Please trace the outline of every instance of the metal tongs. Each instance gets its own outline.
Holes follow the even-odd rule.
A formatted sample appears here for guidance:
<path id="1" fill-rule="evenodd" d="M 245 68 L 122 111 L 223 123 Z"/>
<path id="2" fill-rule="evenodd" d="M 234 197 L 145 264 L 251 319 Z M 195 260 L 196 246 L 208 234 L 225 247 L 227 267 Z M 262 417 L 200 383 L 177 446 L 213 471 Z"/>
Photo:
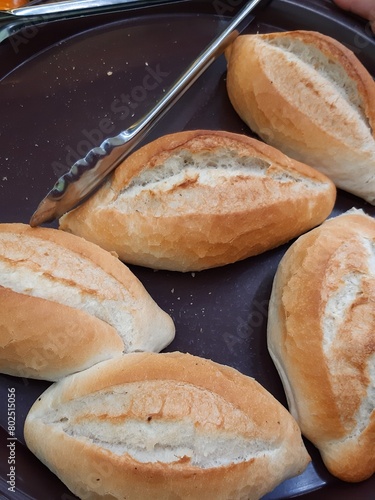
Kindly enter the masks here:
<path id="1" fill-rule="evenodd" d="M 101 145 L 90 150 L 84 158 L 74 163 L 70 170 L 59 178 L 51 190 L 41 202 L 30 220 L 30 226 L 38 226 L 46 222 L 51 222 L 76 206 L 95 190 L 109 173 L 113 171 L 131 152 L 165 114 L 190 87 L 209 66 L 223 53 L 225 49 L 250 23 L 255 17 L 249 15 L 262 0 L 252 0 L 247 3 L 233 19 L 224 31 L 214 40 L 210 44 L 175 83 L 169 91 L 148 114 L 129 128 L 116 136 L 105 140 Z"/>
<path id="2" fill-rule="evenodd" d="M 123 11 L 138 8 L 149 7 L 179 1 L 177 0 L 67 0 L 51 2 L 42 4 L 39 0 L 32 0 L 25 6 L 4 11 L 0 11 L 0 43 L 23 30 L 23 29 L 44 23 L 73 17 L 111 12 L 115 9 Z"/>

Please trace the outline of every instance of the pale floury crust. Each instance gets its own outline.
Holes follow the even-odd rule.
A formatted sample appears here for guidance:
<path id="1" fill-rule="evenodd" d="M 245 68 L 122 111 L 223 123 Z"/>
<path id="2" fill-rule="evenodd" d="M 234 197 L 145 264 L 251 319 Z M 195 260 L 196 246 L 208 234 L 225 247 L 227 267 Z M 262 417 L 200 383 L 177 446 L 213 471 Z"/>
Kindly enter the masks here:
<path id="1" fill-rule="evenodd" d="M 315 170 L 291 159 L 264 143 L 243 135 L 220 131 L 197 130 L 182 132 L 161 137 L 136 151 L 119 166 L 105 185 L 85 203 L 60 219 L 60 229 L 77 234 L 109 250 L 114 250 L 124 262 L 154 268 L 181 271 L 196 271 L 225 265 L 260 253 L 280 245 L 321 223 L 331 213 L 336 197 L 336 189 L 328 178 Z"/>
<path id="2" fill-rule="evenodd" d="M 231 368 L 194 356 L 177 352 L 164 354 L 146 353 L 133 353 L 114 360 L 103 362 L 81 373 L 68 377 L 49 388 L 31 408 L 25 423 L 25 438 L 28 446 L 79 498 L 97 498 L 126 499 L 152 498 L 156 500 L 175 498 L 190 500 L 209 498 L 220 500 L 258 499 L 285 479 L 301 473 L 309 463 L 310 458 L 304 446 L 298 426 L 288 411 L 270 394 L 254 380 Z"/>
<path id="3" fill-rule="evenodd" d="M 264 140 L 293 158 L 308 164 L 329 176 L 338 187 L 362 198 L 375 205 L 375 82 L 370 74 L 353 53 L 337 41 L 318 32 L 306 31 L 294 31 L 259 35 L 245 35 L 238 37 L 226 52 L 228 64 L 227 87 L 229 98 L 240 117 Z"/>
<path id="4" fill-rule="evenodd" d="M 304 435 L 317 446 L 327 467 L 331 473 L 345 481 L 361 481 L 371 476 L 375 471 L 375 396 L 374 392 L 375 380 L 375 219 L 358 211 L 344 214 L 328 220 L 319 227 L 299 238 L 290 248 L 281 261 L 274 280 L 269 310 L 268 329 L 268 344 L 270 353 L 282 379 L 291 412 L 297 420 Z"/>
<path id="5" fill-rule="evenodd" d="M 0 224 L 0 301 L 1 307 L 0 372 L 13 375 L 48 380 L 56 380 L 64 376 L 89 367 L 100 361 L 120 356 L 124 352 L 143 350 L 160 351 L 173 340 L 175 331 L 172 319 L 157 305 L 137 278 L 116 256 L 81 238 L 51 228 L 31 228 L 27 224 Z"/>

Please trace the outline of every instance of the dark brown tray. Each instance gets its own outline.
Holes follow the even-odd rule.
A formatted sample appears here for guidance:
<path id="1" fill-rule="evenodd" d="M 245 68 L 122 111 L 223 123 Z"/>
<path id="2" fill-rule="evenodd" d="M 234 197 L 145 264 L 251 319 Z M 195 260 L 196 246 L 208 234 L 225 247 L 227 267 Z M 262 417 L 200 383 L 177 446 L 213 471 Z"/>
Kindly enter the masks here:
<path id="1" fill-rule="evenodd" d="M 163 7 L 111 12 L 33 25 L 0 45 L 0 222 L 27 222 L 41 199 L 59 176 L 78 158 L 108 135 L 115 135 L 147 111 L 206 45 L 228 22 L 238 2 L 181 2 Z M 256 379 L 286 406 L 286 401 L 280 380 L 267 351 L 266 342 L 267 307 L 274 273 L 287 245 L 260 256 L 217 269 L 196 273 L 155 272 L 145 268 L 131 267 L 160 306 L 172 315 L 178 333 L 167 351 L 180 350 L 225 363 Z M 0 496 L 18 500 L 30 499 L 71 500 L 75 498 L 53 474 L 28 452 L 23 443 L 23 423 L 29 407 L 49 383 L 0 375 L 0 448 L 2 457 L 7 455 L 7 388 L 16 389 L 16 493 L 9 493 L 7 484 L 9 469 L 7 460 L 0 460 Z M 332 36 L 349 46 L 375 76 L 375 42 L 365 22 L 334 7 L 330 1 L 294 1 L 274 0 L 249 28 L 248 33 L 295 29 L 317 30 Z M 232 109 L 225 90 L 225 61 L 222 56 L 190 90 L 149 136 L 147 141 L 170 132 L 197 128 L 222 129 L 252 135 Z M 266 499 L 282 499 L 302 495 L 305 500 L 329 499 L 348 499 L 369 500 L 375 491 L 375 477 L 356 485 L 341 482 L 328 473 L 314 447 L 306 442 L 313 462 L 301 476 L 287 481 L 267 495 Z M 375 216 L 375 208 L 340 190 L 333 216 L 355 206 Z M 155 86 L 144 85 L 146 75 L 153 75 Z"/>

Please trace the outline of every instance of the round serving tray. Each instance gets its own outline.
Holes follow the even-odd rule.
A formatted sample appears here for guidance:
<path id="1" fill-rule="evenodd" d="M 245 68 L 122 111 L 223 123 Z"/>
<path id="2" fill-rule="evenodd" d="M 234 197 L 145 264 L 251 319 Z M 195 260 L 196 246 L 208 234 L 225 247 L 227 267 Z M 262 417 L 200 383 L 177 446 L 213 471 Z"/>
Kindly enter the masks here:
<path id="1" fill-rule="evenodd" d="M 165 92 L 186 67 L 227 24 L 238 8 L 238 1 L 226 2 L 182 1 L 167 5 L 65 19 L 30 26 L 0 45 L 0 110 L 0 222 L 27 222 L 38 204 L 60 175 L 89 149 L 97 145 L 106 137 L 115 135 L 142 116 Z M 130 266 L 160 306 L 171 315 L 176 325 L 176 339 L 166 350 L 187 352 L 227 364 L 256 379 L 285 406 L 286 402 L 281 383 L 267 350 L 266 341 L 267 308 L 274 274 L 288 244 L 269 252 L 225 267 L 196 273 L 165 272 Z M 45 382 L 0 375 L 0 439 L 1 457 L 7 449 L 7 396 L 9 388 L 16 391 L 16 485 L 14 493 L 9 491 L 9 464 L 3 459 L 0 464 L 0 493 L 7 498 L 18 500 L 28 499 L 71 500 L 75 498 L 58 479 L 29 452 L 23 443 L 23 423 L 30 406 L 49 384 Z M 259 13 L 247 33 L 300 29 L 316 30 L 332 36 L 351 48 L 371 72 L 375 75 L 375 42 L 365 22 L 338 9 L 329 1 L 293 1 L 275 0 Z M 147 137 L 147 141 L 170 132 L 199 128 L 226 130 L 253 135 L 232 109 L 225 90 L 226 63 L 221 56 Z M 375 478 L 358 484 L 343 483 L 330 475 L 324 466 L 316 449 L 306 442 L 313 461 L 302 475 L 284 482 L 264 498 L 272 500 L 303 496 L 304 500 L 333 499 L 369 500 L 375 489 Z M 355 206 L 375 216 L 375 209 L 358 198 L 339 190 L 333 216 Z"/>

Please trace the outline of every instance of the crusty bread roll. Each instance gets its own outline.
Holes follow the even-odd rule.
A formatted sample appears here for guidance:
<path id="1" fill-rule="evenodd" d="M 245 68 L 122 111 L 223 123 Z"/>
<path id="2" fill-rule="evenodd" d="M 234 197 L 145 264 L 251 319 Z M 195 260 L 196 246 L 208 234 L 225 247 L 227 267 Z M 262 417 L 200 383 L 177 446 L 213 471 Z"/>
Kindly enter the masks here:
<path id="1" fill-rule="evenodd" d="M 51 386 L 32 407 L 26 419 L 24 431 L 26 442 L 31 451 L 57 475 L 77 497 L 87 499 L 102 498 L 135 500 L 200 499 L 258 499 L 285 479 L 303 472 L 310 460 L 297 425 L 287 410 L 254 380 L 231 368 L 187 354 L 175 353 L 134 353 L 112 360 L 103 362 L 85 371 L 67 378 Z"/>
<path id="2" fill-rule="evenodd" d="M 312 169 L 288 158 L 278 151 L 257 140 L 241 135 L 226 132 L 197 130 L 177 133 L 159 138 L 134 153 L 123 162 L 104 186 L 85 203 L 60 219 L 60 229 L 82 236 L 106 249 L 115 251 L 123 261 L 153 268 L 181 271 L 197 271 L 234 262 L 262 252 L 286 242 L 322 222 L 331 212 L 336 196 L 335 187 L 326 177 Z"/>
<path id="3" fill-rule="evenodd" d="M 35 228 L 22 224 L 0 224 L 0 372 L 18 376 L 50 380 L 56 380 L 66 375 L 88 367 L 97 362 L 121 355 L 123 351 L 128 352 L 140 350 L 159 351 L 171 342 L 174 336 L 173 320 L 157 305 L 131 271 L 114 256 L 82 238 L 49 228 Z"/>
<path id="4" fill-rule="evenodd" d="M 366 479 L 375 472 L 375 225 L 374 219 L 360 211 L 344 214 L 326 221 L 323 225 L 298 239 L 290 248 L 281 261 L 275 277 L 269 308 L 268 331 L 268 342 L 269 350 L 283 382 L 291 412 L 298 422 L 304 435 L 317 446 L 329 471 L 342 480 L 354 482 Z"/>
<path id="5" fill-rule="evenodd" d="M 290 32 L 239 36 L 227 50 L 226 55 L 228 63 L 227 82 L 228 95 L 236 111 L 252 130 L 267 142 L 291 157 L 315 167 L 330 177 L 338 187 L 375 204 L 375 84 L 371 76 L 354 54 L 336 40 L 316 32 L 296 31 Z"/>

